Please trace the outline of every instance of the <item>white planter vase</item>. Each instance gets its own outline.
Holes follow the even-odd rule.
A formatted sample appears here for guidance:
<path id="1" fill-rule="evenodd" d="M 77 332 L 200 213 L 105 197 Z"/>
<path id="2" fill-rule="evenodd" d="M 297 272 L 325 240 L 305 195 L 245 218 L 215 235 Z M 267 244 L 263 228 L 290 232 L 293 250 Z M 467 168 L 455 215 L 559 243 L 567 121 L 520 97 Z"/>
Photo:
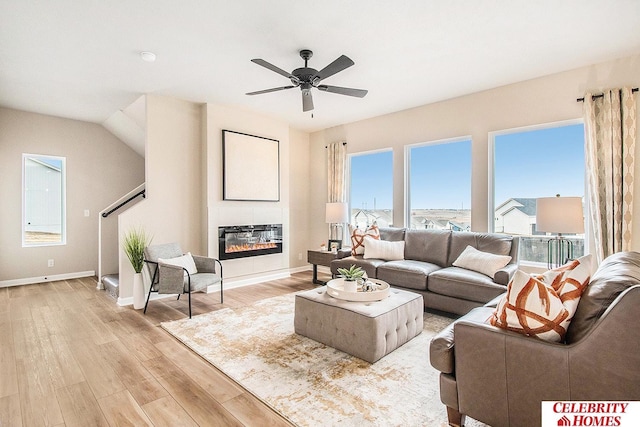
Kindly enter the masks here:
<path id="1" fill-rule="evenodd" d="M 145 300 L 144 295 L 144 286 L 143 282 L 142 273 L 134 273 L 133 284 L 133 303 L 134 309 L 143 309 Z"/>
<path id="2" fill-rule="evenodd" d="M 357 282 L 355 281 L 344 280 L 343 284 L 343 288 L 345 292 L 350 292 L 354 293 L 357 292 Z"/>

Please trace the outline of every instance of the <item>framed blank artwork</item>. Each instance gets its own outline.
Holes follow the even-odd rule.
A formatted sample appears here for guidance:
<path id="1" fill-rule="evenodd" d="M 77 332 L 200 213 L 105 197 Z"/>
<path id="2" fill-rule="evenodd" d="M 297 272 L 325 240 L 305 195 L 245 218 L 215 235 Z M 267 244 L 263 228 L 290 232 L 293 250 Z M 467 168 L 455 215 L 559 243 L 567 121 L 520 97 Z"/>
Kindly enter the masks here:
<path id="1" fill-rule="evenodd" d="M 223 129 L 222 134 L 223 162 L 223 200 L 248 201 L 280 201 L 279 153 L 279 140 L 251 135 Z"/>

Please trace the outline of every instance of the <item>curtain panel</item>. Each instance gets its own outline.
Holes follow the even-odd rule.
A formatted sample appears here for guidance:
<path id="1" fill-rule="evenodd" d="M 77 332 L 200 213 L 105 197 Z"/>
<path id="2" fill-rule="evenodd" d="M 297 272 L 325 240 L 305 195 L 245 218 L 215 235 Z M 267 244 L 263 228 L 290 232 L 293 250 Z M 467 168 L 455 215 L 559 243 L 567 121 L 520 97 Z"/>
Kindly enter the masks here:
<path id="1" fill-rule="evenodd" d="M 636 127 L 636 103 L 631 88 L 625 88 L 605 91 L 601 97 L 587 92 L 584 98 L 585 137 L 585 152 L 590 202 L 591 220 L 598 264 L 611 253 L 630 250 L 632 231 L 633 198 Z"/>
<path id="2" fill-rule="evenodd" d="M 328 179 L 328 202 L 346 202 L 346 185 L 345 181 L 346 173 L 346 142 L 336 142 L 330 144 L 327 146 L 328 166 L 328 171 L 327 175 Z"/>

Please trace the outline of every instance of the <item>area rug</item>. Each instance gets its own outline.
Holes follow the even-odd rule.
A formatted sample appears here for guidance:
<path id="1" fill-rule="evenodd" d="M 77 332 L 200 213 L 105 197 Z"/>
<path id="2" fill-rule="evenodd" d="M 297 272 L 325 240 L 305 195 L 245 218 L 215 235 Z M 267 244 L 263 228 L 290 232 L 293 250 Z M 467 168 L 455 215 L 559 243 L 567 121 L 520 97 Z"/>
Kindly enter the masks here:
<path id="1" fill-rule="evenodd" d="M 372 364 L 294 333 L 293 321 L 295 293 L 264 300 L 250 306 L 226 309 L 176 321 L 161 323 L 162 327 L 294 424 L 301 426 L 445 426 L 447 419 L 444 405 L 440 402 L 438 372 L 429 365 L 429 342 L 431 337 L 449 324 L 452 319 L 426 313 L 423 333 L 377 362 Z"/>

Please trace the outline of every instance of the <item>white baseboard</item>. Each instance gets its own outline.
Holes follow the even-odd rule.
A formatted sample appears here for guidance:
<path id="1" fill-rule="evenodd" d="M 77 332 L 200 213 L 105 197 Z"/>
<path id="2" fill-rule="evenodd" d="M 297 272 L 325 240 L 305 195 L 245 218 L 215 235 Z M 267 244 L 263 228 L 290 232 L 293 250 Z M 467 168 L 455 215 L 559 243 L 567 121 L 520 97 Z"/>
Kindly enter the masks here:
<path id="1" fill-rule="evenodd" d="M 83 272 L 79 272 L 42 276 L 19 279 L 0 281 L 0 288 L 5 287 L 24 285 L 64 280 L 96 276 L 95 271 L 85 271 Z"/>

